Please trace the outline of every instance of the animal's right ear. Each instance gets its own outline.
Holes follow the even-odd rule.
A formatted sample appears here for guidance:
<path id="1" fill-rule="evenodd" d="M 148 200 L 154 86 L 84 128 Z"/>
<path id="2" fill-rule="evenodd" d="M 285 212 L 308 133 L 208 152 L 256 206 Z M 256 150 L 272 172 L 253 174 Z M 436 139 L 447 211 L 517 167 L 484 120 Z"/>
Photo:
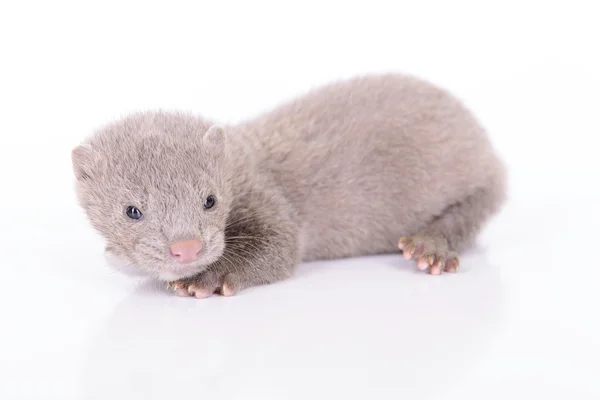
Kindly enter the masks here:
<path id="1" fill-rule="evenodd" d="M 212 125 L 203 136 L 203 141 L 208 145 L 214 147 L 221 148 L 225 145 L 226 137 L 225 132 L 223 127 L 219 125 Z"/>
<path id="2" fill-rule="evenodd" d="M 90 179 L 93 159 L 93 150 L 90 146 L 86 144 L 82 144 L 74 148 L 71 153 L 72 163 L 74 173 L 77 180 L 85 180 Z"/>

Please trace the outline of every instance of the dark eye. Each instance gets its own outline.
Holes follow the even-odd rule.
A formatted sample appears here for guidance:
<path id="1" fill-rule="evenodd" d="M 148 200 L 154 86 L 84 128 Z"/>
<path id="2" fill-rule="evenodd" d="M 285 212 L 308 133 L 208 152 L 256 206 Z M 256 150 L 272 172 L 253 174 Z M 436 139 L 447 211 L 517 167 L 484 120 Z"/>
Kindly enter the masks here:
<path id="1" fill-rule="evenodd" d="M 213 207 L 216 201 L 215 197 L 213 195 L 209 195 L 204 202 L 204 207 L 205 209 L 209 209 Z"/>
<path id="2" fill-rule="evenodd" d="M 126 215 L 130 218 L 136 220 L 137 220 L 141 219 L 143 215 L 141 211 L 137 208 L 133 206 L 129 206 L 126 210 Z"/>

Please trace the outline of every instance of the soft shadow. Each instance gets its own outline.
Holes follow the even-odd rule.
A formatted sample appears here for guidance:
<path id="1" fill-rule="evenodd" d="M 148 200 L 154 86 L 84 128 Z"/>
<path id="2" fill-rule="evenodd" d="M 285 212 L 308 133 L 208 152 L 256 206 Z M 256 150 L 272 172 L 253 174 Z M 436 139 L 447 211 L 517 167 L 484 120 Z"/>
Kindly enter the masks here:
<path id="1" fill-rule="evenodd" d="M 162 286 L 152 282 L 141 285 L 117 307 L 98 332 L 90 348 L 84 371 L 83 399 L 122 399 L 207 398 L 211 396 L 233 399 L 380 398 L 426 399 L 447 388 L 464 374 L 485 352 L 490 342 L 503 327 L 506 299 L 495 267 L 487 262 L 483 255 L 477 252 L 464 256 L 462 273 L 432 277 L 419 272 L 397 255 L 304 264 L 292 280 L 273 285 L 250 289 L 233 298 L 214 297 L 204 301 L 172 296 Z"/>

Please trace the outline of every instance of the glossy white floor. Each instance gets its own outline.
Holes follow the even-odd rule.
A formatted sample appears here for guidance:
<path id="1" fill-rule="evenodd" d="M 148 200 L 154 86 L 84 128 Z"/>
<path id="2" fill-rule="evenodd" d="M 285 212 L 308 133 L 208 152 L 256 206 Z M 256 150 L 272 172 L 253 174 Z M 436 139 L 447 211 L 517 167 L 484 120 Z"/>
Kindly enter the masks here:
<path id="1" fill-rule="evenodd" d="M 2 73 L 0 170 L 2 181 L 0 244 L 3 288 L 0 292 L 0 399 L 164 399 L 168 398 L 285 399 L 498 399 L 515 398 L 600 399 L 597 364 L 600 359 L 599 291 L 600 264 L 595 256 L 600 225 L 600 163 L 598 158 L 600 62 L 592 44 L 600 33 L 592 24 L 594 10 L 532 2 L 502 2 L 502 9 L 467 1 L 443 10 L 443 3 L 386 9 L 372 1 L 369 8 L 309 6 L 294 11 L 292 20 L 273 4 L 263 6 L 280 17 L 270 19 L 258 9 L 239 10 L 239 6 L 206 4 L 189 10 L 128 7 L 93 9 L 67 4 L 37 5 L 34 17 L 23 5 L 2 14 L 1 37 L 15 39 L 5 47 L 12 61 Z M 302 265 L 293 279 L 275 285 L 248 290 L 233 298 L 214 297 L 203 301 L 175 297 L 154 283 L 126 278 L 108 268 L 102 256 L 102 242 L 88 225 L 74 201 L 69 150 L 96 126 L 133 109 L 151 107 L 184 108 L 222 119 L 244 118 L 306 89 L 309 85 L 356 72 L 393 69 L 411 72 L 434 80 L 462 96 L 484 123 L 510 168 L 510 202 L 482 234 L 478 246 L 463 256 L 460 274 L 431 277 L 396 255 Z M 232 9 L 238 10 L 228 23 L 217 15 Z M 409 41 L 396 40 L 418 30 L 419 36 Z M 356 33 L 356 29 L 358 17 L 369 28 Z M 311 32 L 301 31 L 312 16 Z M 204 48 L 191 53 L 197 39 Z M 417 30 L 429 20 L 432 29 Z"/>

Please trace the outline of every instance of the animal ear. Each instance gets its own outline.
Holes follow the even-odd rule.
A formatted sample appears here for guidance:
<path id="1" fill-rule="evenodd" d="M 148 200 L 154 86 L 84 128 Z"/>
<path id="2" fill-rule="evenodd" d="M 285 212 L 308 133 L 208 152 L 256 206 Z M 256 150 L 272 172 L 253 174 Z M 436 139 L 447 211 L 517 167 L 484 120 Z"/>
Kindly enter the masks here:
<path id="1" fill-rule="evenodd" d="M 203 138 L 204 143 L 215 147 L 219 147 L 219 148 L 223 147 L 226 139 L 225 136 L 225 132 L 222 126 L 218 125 L 212 125 L 207 131 L 204 135 Z"/>
<path id="2" fill-rule="evenodd" d="M 77 180 L 86 180 L 91 177 L 91 173 L 93 157 L 93 150 L 91 146 L 86 144 L 82 144 L 74 148 L 71 153 L 72 162 L 73 170 Z"/>

